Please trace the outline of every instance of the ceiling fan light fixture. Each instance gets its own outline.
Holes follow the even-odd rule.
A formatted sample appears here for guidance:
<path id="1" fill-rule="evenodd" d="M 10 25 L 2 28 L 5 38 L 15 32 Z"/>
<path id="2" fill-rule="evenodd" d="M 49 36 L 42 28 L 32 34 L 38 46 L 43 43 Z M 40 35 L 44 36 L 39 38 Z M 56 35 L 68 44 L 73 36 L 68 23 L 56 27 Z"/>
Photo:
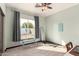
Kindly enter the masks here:
<path id="1" fill-rule="evenodd" d="M 48 6 L 52 3 L 38 3 L 34 6 L 37 7 L 41 7 L 42 9 L 40 10 L 44 11 L 48 9 L 52 9 L 52 7 Z"/>
<path id="2" fill-rule="evenodd" d="M 47 9 L 47 7 L 42 7 L 42 11 L 48 10 Z"/>

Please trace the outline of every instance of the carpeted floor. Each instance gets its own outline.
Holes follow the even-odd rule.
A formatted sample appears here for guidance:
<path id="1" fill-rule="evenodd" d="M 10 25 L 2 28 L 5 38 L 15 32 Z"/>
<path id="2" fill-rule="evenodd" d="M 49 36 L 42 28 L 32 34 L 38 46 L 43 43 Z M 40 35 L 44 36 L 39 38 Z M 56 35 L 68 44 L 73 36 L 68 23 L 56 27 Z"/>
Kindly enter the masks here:
<path id="1" fill-rule="evenodd" d="M 66 52 L 66 51 L 65 47 L 61 46 L 54 46 L 54 44 L 48 44 L 38 43 L 34 43 L 32 44 L 26 45 L 14 48 L 10 49 L 9 49 L 4 53 L 1 55 L 6 56 L 63 56 Z"/>

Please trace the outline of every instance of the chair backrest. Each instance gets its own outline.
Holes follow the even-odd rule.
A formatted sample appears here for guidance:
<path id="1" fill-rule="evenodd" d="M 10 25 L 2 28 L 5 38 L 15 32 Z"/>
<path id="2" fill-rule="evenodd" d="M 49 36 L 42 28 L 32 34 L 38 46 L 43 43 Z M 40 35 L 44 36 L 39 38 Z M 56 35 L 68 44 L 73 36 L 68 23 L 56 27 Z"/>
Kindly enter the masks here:
<path id="1" fill-rule="evenodd" d="M 66 44 L 67 52 L 73 48 L 73 46 L 72 42 L 70 42 Z"/>

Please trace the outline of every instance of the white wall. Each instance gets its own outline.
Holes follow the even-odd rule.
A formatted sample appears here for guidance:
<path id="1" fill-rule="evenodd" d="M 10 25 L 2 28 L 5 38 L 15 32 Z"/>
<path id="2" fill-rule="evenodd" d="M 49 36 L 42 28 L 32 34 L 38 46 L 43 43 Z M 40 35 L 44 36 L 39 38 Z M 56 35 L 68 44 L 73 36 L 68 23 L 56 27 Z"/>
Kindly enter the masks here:
<path id="1" fill-rule="evenodd" d="M 47 30 L 46 34 L 47 40 L 53 42 L 58 43 L 64 45 L 66 43 L 70 42 L 70 41 L 75 45 L 79 45 L 79 5 L 75 6 L 72 7 L 57 13 L 46 18 L 46 32 Z M 59 23 L 63 23 L 64 29 L 64 31 L 62 32 L 58 32 L 58 25 Z"/>
<path id="2" fill-rule="evenodd" d="M 39 28 L 40 33 L 41 37 L 40 35 L 41 38 L 41 41 L 44 41 L 45 39 L 46 27 L 45 22 L 45 18 L 43 17 L 39 17 L 40 21 L 39 19 L 39 25 L 40 23 Z"/>
<path id="3" fill-rule="evenodd" d="M 6 44 L 6 48 L 18 45 L 22 44 L 19 42 L 14 42 L 12 41 L 13 37 L 13 20 L 14 10 L 10 8 L 7 7 L 6 12 L 7 10 L 6 14 L 5 27 L 5 34 Z M 43 17 L 40 17 L 40 26 L 44 27 L 45 26 L 44 19 Z M 33 19 L 33 16 L 30 16 L 25 13 L 23 15 L 22 11 L 21 14 L 22 12 L 21 17 L 25 17 L 28 18 Z M 31 41 L 24 41 L 26 45 L 26 43 L 34 42 L 34 40 L 29 40 Z M 36 39 L 36 41 L 39 41 L 39 39 Z"/>

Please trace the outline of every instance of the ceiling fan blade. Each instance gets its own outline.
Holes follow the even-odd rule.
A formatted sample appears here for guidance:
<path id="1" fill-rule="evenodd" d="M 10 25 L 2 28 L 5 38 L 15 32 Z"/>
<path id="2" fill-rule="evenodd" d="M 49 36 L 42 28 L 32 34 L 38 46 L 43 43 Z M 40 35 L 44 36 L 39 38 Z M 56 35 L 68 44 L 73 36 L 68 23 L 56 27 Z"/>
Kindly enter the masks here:
<path id="1" fill-rule="evenodd" d="M 51 9 L 53 8 L 48 6 L 47 8 Z"/>
<path id="2" fill-rule="evenodd" d="M 37 3 L 35 6 L 36 7 L 41 7 L 41 5 Z"/>
<path id="3" fill-rule="evenodd" d="M 53 4 L 51 3 L 45 3 L 48 5 Z"/>
<path id="4" fill-rule="evenodd" d="M 34 7 L 40 7 L 42 6 L 37 6 L 37 5 Z"/>

